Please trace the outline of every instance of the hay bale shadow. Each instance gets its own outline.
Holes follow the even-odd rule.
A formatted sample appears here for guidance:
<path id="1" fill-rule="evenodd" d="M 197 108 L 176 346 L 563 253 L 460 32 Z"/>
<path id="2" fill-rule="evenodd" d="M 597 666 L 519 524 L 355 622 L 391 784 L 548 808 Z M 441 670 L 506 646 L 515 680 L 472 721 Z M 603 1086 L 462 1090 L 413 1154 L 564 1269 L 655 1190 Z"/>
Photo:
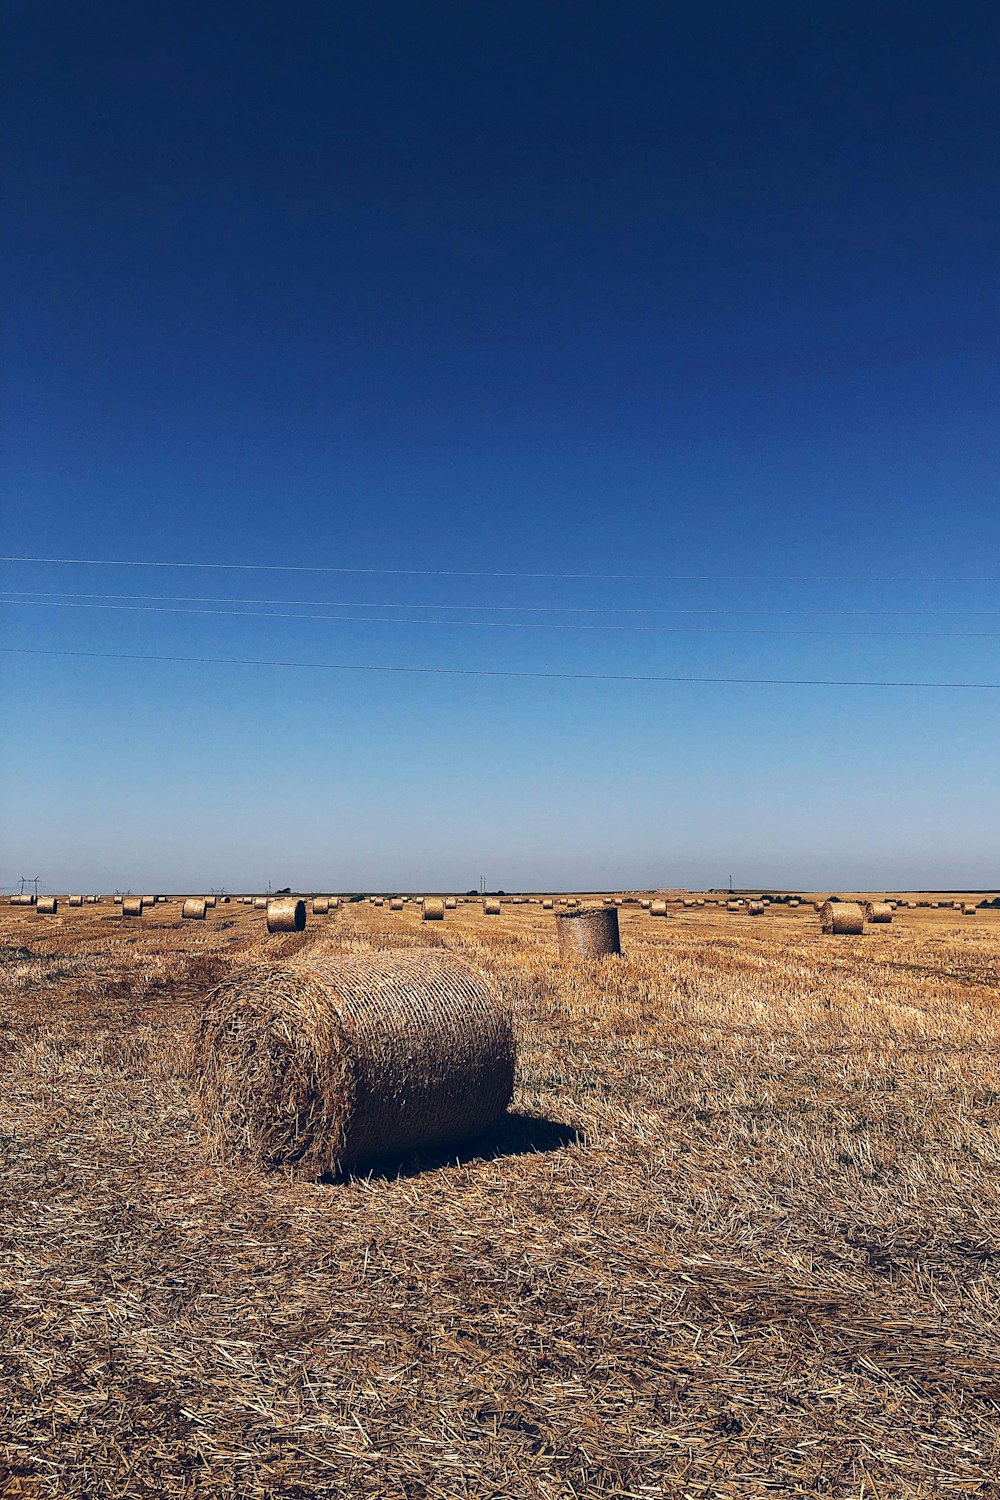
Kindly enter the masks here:
<path id="1" fill-rule="evenodd" d="M 350 1168 L 338 1175 L 328 1174 L 318 1179 L 325 1183 L 344 1183 L 361 1179 L 387 1180 L 417 1176 L 451 1166 L 490 1161 L 505 1157 L 543 1153 L 586 1143 L 586 1135 L 573 1125 L 509 1110 L 490 1131 L 470 1142 L 383 1159 L 355 1168 Z"/>

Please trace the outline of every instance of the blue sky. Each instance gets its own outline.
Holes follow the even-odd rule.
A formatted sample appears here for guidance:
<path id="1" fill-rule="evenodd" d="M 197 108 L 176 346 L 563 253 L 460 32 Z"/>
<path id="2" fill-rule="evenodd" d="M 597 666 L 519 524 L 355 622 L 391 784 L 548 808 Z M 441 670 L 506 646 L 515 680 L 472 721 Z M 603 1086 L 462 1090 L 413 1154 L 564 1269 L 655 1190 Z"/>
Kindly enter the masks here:
<path id="1" fill-rule="evenodd" d="M 1000 683 L 997 371 L 997 14 L 984 6 L 423 6 L 43 4 L 9 6 L 4 88 L 7 172 L 4 531 L 10 556 L 243 565 L 240 569 L 3 563 L 2 644 L 56 655 L 3 654 L 1 885 L 38 872 L 49 887 L 329 886 L 333 888 L 538 887 L 738 883 L 834 888 L 997 884 L 999 692 L 590 680 L 580 675 Z M 398 674 L 130 659 L 147 656 L 553 673 L 553 677 Z"/>

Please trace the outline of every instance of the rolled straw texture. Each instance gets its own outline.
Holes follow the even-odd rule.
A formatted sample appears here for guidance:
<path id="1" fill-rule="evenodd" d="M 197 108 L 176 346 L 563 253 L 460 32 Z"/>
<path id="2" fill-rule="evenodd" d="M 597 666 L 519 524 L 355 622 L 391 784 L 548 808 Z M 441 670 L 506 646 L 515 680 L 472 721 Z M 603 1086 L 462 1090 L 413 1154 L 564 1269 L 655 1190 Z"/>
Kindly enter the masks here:
<path id="1" fill-rule="evenodd" d="M 121 905 L 123 901 L 123 897 L 117 893 L 113 899 L 115 905 Z"/>
<path id="2" fill-rule="evenodd" d="M 269 933 L 288 932 L 301 932 L 306 926 L 306 911 L 304 901 L 294 897 L 283 897 L 271 900 L 267 905 L 266 912 L 267 929 Z"/>
<path id="3" fill-rule="evenodd" d="M 560 957 L 564 959 L 590 960 L 621 953 L 618 909 L 611 907 L 556 914 L 555 918 Z"/>
<path id="4" fill-rule="evenodd" d="M 963 905 L 962 910 L 963 915 L 972 916 L 976 916 L 977 907 L 973 904 L 967 904 L 969 903 Z"/>
<path id="5" fill-rule="evenodd" d="M 450 897 L 445 899 L 444 905 L 446 910 L 457 910 L 457 899 L 453 897 Z"/>
<path id="6" fill-rule="evenodd" d="M 550 898 L 544 898 L 542 901 L 542 906 L 543 910 L 553 910 L 553 900 Z"/>
<path id="7" fill-rule="evenodd" d="M 82 895 L 77 894 L 69 895 L 68 901 L 69 907 L 81 907 L 84 903 L 84 899 Z"/>
<path id="8" fill-rule="evenodd" d="M 390 911 L 402 911 L 404 908 L 404 901 L 400 898 L 393 898 L 390 902 Z"/>
<path id="9" fill-rule="evenodd" d="M 123 917 L 141 917 L 143 912 L 143 898 L 140 896 L 125 896 L 122 901 L 122 913 Z"/>
<path id="10" fill-rule="evenodd" d="M 443 920 L 445 912 L 444 900 L 429 898 L 423 902 L 422 919 L 424 921 Z"/>
<path id="11" fill-rule="evenodd" d="M 288 1167 L 312 1177 L 411 1151 L 472 1139 L 492 1126 L 507 1109 L 513 1090 L 515 1054 L 510 1011 L 482 977 L 448 954 L 416 949 L 346 956 L 312 956 L 277 965 L 252 965 L 236 970 L 207 997 L 194 1042 L 200 1117 L 218 1156 L 248 1158 L 267 1168 Z"/>
<path id="12" fill-rule="evenodd" d="M 865 920 L 871 923 L 881 924 L 890 923 L 893 917 L 893 908 L 891 904 L 886 902 L 864 902 L 864 909 Z"/>
<path id="13" fill-rule="evenodd" d="M 259 910 L 266 910 L 268 906 L 268 898 L 259 896 L 253 898 L 252 904 L 254 909 Z"/>
<path id="14" fill-rule="evenodd" d="M 207 902 L 204 898 L 189 898 L 184 901 L 182 908 L 182 919 L 197 920 L 206 920 Z"/>
<path id="15" fill-rule="evenodd" d="M 36 911 L 41 914 L 58 914 L 58 899 L 54 896 L 41 896 L 37 898 L 36 907 Z"/>
<path id="16" fill-rule="evenodd" d="M 849 902 L 834 902 L 828 901 L 823 903 L 820 914 L 822 932 L 826 934 L 841 935 L 858 935 L 863 932 L 864 920 L 864 913 L 859 903 Z"/>
<path id="17" fill-rule="evenodd" d="M 501 911 L 501 902 L 497 899 L 488 899 L 483 901 L 483 910 L 485 915 L 499 915 Z"/>
<path id="18" fill-rule="evenodd" d="M 740 911 L 742 903 L 737 900 L 731 900 L 726 903 L 726 911 L 735 912 Z"/>
<path id="19" fill-rule="evenodd" d="M 752 901 L 748 903 L 747 913 L 752 916 L 756 916 L 762 914 L 765 909 L 765 903 L 761 901 Z"/>
<path id="20" fill-rule="evenodd" d="M 312 911 L 313 915 L 325 915 L 329 913 L 330 907 L 329 898 L 324 896 L 315 896 L 312 901 Z"/>
<path id="21" fill-rule="evenodd" d="M 652 901 L 649 907 L 650 917 L 667 917 L 668 913 L 667 903 L 664 901 Z"/>

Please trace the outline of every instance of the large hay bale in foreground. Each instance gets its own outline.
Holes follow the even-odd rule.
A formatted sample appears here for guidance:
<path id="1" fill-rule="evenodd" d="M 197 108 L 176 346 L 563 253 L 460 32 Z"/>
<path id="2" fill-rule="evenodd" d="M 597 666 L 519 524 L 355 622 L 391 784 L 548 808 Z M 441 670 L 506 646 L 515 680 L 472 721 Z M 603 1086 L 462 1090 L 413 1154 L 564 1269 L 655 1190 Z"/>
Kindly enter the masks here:
<path id="1" fill-rule="evenodd" d="M 887 902 L 864 902 L 864 910 L 865 920 L 870 923 L 882 924 L 891 923 L 893 916 L 893 906 Z"/>
<path id="2" fill-rule="evenodd" d="M 429 921 L 444 920 L 445 909 L 443 900 L 432 898 L 428 898 L 423 902 L 422 917 L 422 921 Z"/>
<path id="3" fill-rule="evenodd" d="M 181 917 L 187 920 L 206 920 L 207 900 L 203 898 L 188 898 L 183 903 Z"/>
<path id="4" fill-rule="evenodd" d="M 68 899 L 68 903 L 70 907 L 82 907 L 84 900 L 83 896 L 79 894 L 71 894 Z"/>
<path id="5" fill-rule="evenodd" d="M 306 921 L 305 902 L 295 897 L 280 897 L 268 902 L 266 910 L 266 924 L 269 933 L 290 932 L 299 932 L 305 929 Z"/>
<path id="6" fill-rule="evenodd" d="M 508 1108 L 513 1088 L 515 1053 L 510 1010 L 479 975 L 448 954 L 418 949 L 344 956 L 303 956 L 283 965 L 252 965 L 236 970 L 208 995 L 196 1034 L 194 1048 L 200 1117 L 219 1156 L 247 1157 L 267 1168 L 287 1167 L 314 1177 L 385 1157 L 472 1139 L 492 1126 Z"/>
<path id="7" fill-rule="evenodd" d="M 862 907 L 857 902 L 839 902 L 825 901 L 821 907 L 820 916 L 822 933 L 830 935 L 859 935 L 863 932 L 864 922 L 864 913 Z"/>
<path id="8" fill-rule="evenodd" d="M 618 909 L 612 906 L 556 914 L 555 919 L 560 958 L 586 960 L 621 954 Z"/>
<path id="9" fill-rule="evenodd" d="M 747 914 L 751 916 L 758 916 L 764 913 L 766 904 L 762 901 L 750 901 L 747 906 Z"/>
<path id="10" fill-rule="evenodd" d="M 390 900 L 390 911 L 403 911 L 405 902 L 400 898 L 394 898 Z"/>
<path id="11" fill-rule="evenodd" d="M 132 918 L 142 918 L 144 902 L 142 896 L 125 896 L 122 901 L 122 916 Z"/>
<path id="12" fill-rule="evenodd" d="M 36 904 L 36 912 L 40 914 L 58 914 L 58 899 L 54 896 L 38 896 Z"/>
<path id="13" fill-rule="evenodd" d="M 666 901 L 651 901 L 649 908 L 650 917 L 668 917 L 668 910 Z"/>
<path id="14" fill-rule="evenodd" d="M 483 901 L 483 910 L 485 915 L 499 915 L 501 912 L 501 902 L 497 899 L 487 899 Z"/>

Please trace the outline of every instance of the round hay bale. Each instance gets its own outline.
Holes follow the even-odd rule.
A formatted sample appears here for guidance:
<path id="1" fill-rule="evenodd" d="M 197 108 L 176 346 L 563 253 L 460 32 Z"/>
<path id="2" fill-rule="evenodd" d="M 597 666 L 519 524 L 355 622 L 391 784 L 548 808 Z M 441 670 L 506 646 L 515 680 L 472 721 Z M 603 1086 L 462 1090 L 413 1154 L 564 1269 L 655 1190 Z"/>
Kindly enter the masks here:
<path id="1" fill-rule="evenodd" d="M 891 923 L 893 916 L 893 906 L 887 902 L 864 902 L 864 912 L 865 920 L 870 923 L 881 924 Z"/>
<path id="2" fill-rule="evenodd" d="M 750 916 L 757 916 L 764 913 L 766 904 L 762 901 L 750 901 L 747 906 L 747 914 Z"/>
<path id="3" fill-rule="evenodd" d="M 454 897 L 447 897 L 444 904 L 446 910 L 457 910 L 457 899 Z"/>
<path id="4" fill-rule="evenodd" d="M 329 897 L 329 907 L 330 911 L 334 911 L 340 908 L 340 898 L 334 897 Z"/>
<path id="5" fill-rule="evenodd" d="M 269 933 L 290 932 L 299 932 L 305 929 L 306 921 L 305 902 L 295 897 L 282 897 L 269 901 L 266 908 L 266 924 Z"/>
<path id="6" fill-rule="evenodd" d="M 643 910 L 649 910 L 652 902 L 648 899 L 642 899 L 640 904 Z"/>
<path id="7" fill-rule="evenodd" d="M 542 906 L 543 910 L 552 910 L 554 905 L 552 898 L 544 898 L 542 901 Z"/>
<path id="8" fill-rule="evenodd" d="M 315 896 L 312 900 L 312 911 L 313 915 L 325 915 L 329 913 L 330 907 L 329 898 L 324 896 Z"/>
<path id="9" fill-rule="evenodd" d="M 972 903 L 967 903 L 962 905 L 962 914 L 968 916 L 975 916 L 977 911 L 976 905 Z"/>
<path id="10" fill-rule="evenodd" d="M 81 907 L 84 903 L 84 899 L 82 895 L 78 894 L 69 895 L 68 901 L 69 907 Z"/>
<path id="11" fill-rule="evenodd" d="M 139 918 L 142 916 L 144 903 L 142 897 L 138 896 L 124 896 L 122 903 L 122 916 L 130 918 Z"/>
<path id="12" fill-rule="evenodd" d="M 210 908 L 215 908 L 217 904 L 217 897 L 214 895 L 209 895 L 202 898 L 206 901 L 206 906 Z"/>
<path id="13" fill-rule="evenodd" d="M 685 909 L 692 908 L 694 907 L 696 903 L 693 899 L 683 899 L 682 904 Z"/>
<path id="14" fill-rule="evenodd" d="M 649 906 L 649 912 L 651 917 L 661 917 L 665 918 L 669 915 L 666 901 L 652 901 Z"/>
<path id="15" fill-rule="evenodd" d="M 556 914 L 555 919 L 560 958 L 574 960 L 588 960 L 621 954 L 618 908 L 612 906 Z"/>
<path id="16" fill-rule="evenodd" d="M 483 902 L 483 911 L 485 915 L 499 915 L 501 912 L 501 904 L 499 899 L 485 899 Z"/>
<path id="17" fill-rule="evenodd" d="M 444 920 L 445 908 L 443 900 L 432 898 L 428 898 L 423 902 L 422 921 L 429 921 Z"/>
<path id="18" fill-rule="evenodd" d="M 400 898 L 393 898 L 390 902 L 390 911 L 403 911 L 405 902 Z"/>
<path id="19" fill-rule="evenodd" d="M 252 904 L 254 910 L 266 910 L 269 904 L 267 896 L 259 896 L 253 898 Z"/>
<path id="20" fill-rule="evenodd" d="M 115 905 L 121 905 L 123 901 L 122 895 L 116 894 L 113 899 Z"/>
<path id="21" fill-rule="evenodd" d="M 820 914 L 822 932 L 829 935 L 859 935 L 863 932 L 864 922 L 864 912 L 860 904 L 853 902 L 837 902 L 825 901 L 822 906 Z"/>
<path id="22" fill-rule="evenodd" d="M 800 905 L 800 901 L 796 899 L 797 900 L 790 900 L 787 904 L 789 909 L 798 909 Z"/>
<path id="23" fill-rule="evenodd" d="M 58 914 L 58 899 L 54 896 L 48 895 L 38 897 L 35 908 L 37 913 L 42 914 Z"/>
<path id="24" fill-rule="evenodd" d="M 207 898 L 186 898 L 182 906 L 182 919 L 193 920 L 205 920 L 207 908 Z"/>
<path id="25" fill-rule="evenodd" d="M 726 906 L 727 911 L 732 912 L 740 912 L 743 903 L 739 900 L 734 899 L 727 901 Z"/>
<path id="26" fill-rule="evenodd" d="M 199 1114 L 218 1156 L 249 1158 L 265 1168 L 287 1167 L 311 1178 L 388 1157 L 475 1138 L 494 1125 L 508 1107 L 513 1089 L 515 1052 L 510 1010 L 482 977 L 448 954 L 418 949 L 345 956 L 300 958 L 278 965 L 252 965 L 236 970 L 207 996 L 194 1041 Z"/>

